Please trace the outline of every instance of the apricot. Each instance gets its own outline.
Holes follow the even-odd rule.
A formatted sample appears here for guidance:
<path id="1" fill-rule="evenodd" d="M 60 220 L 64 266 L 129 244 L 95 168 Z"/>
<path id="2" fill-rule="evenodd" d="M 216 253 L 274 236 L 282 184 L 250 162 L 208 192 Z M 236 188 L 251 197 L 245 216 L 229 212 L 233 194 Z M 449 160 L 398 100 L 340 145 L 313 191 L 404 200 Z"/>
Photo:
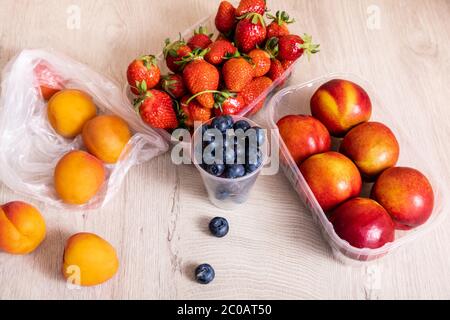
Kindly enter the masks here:
<path id="1" fill-rule="evenodd" d="M 107 163 L 116 163 L 118 160 L 123 150 L 131 137 L 131 133 L 127 124 L 122 118 L 112 115 L 101 115 L 103 116 L 98 116 L 88 121 L 85 125 L 82 132 L 82 136 L 84 144 L 89 152 L 101 160 Z"/>
<path id="2" fill-rule="evenodd" d="M 45 237 L 46 233 L 46 227 L 44 219 L 38 210 L 34 207 L 26 203 L 17 201 L 6 204 L 0 207 L 0 249 L 8 253 L 24 255 L 32 252 L 41 244 Z"/>
<path id="3" fill-rule="evenodd" d="M 79 90 L 67 89 L 58 92 L 54 94 L 48 103 L 48 108 L 47 112 L 49 121 L 51 125 L 57 133 L 66 138 L 73 138 L 82 132 L 82 129 L 85 123 L 96 116 L 96 107 L 91 97 L 87 94 Z"/>
<path id="4" fill-rule="evenodd" d="M 56 191 L 59 196 L 65 203 L 79 205 L 89 202 L 98 192 L 104 184 L 106 173 L 105 167 L 101 161 L 89 153 L 82 151 L 71 151 L 62 157 L 59 161 L 55 169 L 54 176 L 54 182 Z"/>
<path id="5" fill-rule="evenodd" d="M 117 272 L 119 265 L 118 257 L 115 250 L 112 245 L 97 235 L 90 233 L 79 233 L 70 237 L 66 244 L 63 256 L 63 274 L 66 279 L 74 281 L 76 285 L 87 286 L 94 286 L 105 282 L 113 277 Z"/>

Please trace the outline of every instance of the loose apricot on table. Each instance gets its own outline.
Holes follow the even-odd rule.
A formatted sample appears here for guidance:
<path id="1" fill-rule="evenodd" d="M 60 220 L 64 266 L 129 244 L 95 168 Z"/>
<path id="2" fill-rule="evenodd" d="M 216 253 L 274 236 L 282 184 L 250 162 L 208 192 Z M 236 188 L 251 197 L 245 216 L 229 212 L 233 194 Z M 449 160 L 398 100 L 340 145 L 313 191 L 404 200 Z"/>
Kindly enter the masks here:
<path id="1" fill-rule="evenodd" d="M 18 201 L 14 201 L 3 205 L 0 208 L 0 250 L 13 254 L 27 254 L 32 252 L 41 244 L 45 237 L 46 233 L 46 227 L 44 219 L 38 210 L 34 207 L 26 203 Z"/>
<path id="2" fill-rule="evenodd" d="M 74 284 L 84 286 L 94 286 L 105 282 L 113 277 L 117 272 L 119 265 L 118 257 L 114 248 L 107 241 L 96 235 L 91 233 L 78 233 L 69 238 L 66 244 L 63 259 L 63 274 L 65 278 L 69 280 Z"/>

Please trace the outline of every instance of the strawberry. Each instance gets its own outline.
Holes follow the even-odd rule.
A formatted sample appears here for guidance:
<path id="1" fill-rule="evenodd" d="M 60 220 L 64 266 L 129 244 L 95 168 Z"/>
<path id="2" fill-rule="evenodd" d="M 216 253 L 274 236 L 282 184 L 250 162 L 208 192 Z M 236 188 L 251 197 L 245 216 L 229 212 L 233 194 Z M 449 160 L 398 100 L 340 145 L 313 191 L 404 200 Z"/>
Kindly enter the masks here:
<path id="1" fill-rule="evenodd" d="M 160 79 L 160 70 L 157 64 L 155 56 L 151 55 L 146 55 L 138 58 L 131 62 L 127 70 L 127 77 L 128 83 L 132 92 L 137 95 L 142 94 L 149 90 L 153 88 L 159 83 Z"/>
<path id="2" fill-rule="evenodd" d="M 248 55 L 255 67 L 254 70 L 254 77 L 258 77 L 263 76 L 269 72 L 271 64 L 271 57 L 268 52 L 265 51 L 261 49 L 255 49 L 251 51 Z"/>
<path id="3" fill-rule="evenodd" d="M 64 88 L 63 81 L 62 77 L 55 72 L 45 61 L 40 61 L 33 70 L 38 83 L 41 94 L 43 98 L 47 101 L 55 94 Z"/>
<path id="4" fill-rule="evenodd" d="M 256 13 L 261 15 L 265 15 L 264 14 L 266 10 L 266 1 L 264 0 L 241 0 L 239 5 L 236 11 L 236 16 L 241 17 L 249 13 Z"/>
<path id="5" fill-rule="evenodd" d="M 236 53 L 237 49 L 232 43 L 227 40 L 218 40 L 214 42 L 208 47 L 208 51 L 209 50 L 205 56 L 205 60 L 210 63 L 214 65 L 217 65 L 222 63 L 225 57 L 234 55 Z"/>
<path id="6" fill-rule="evenodd" d="M 212 39 L 213 34 L 208 34 L 207 29 L 206 27 L 200 26 L 199 29 L 194 32 L 194 36 L 192 36 L 189 40 L 187 44 L 192 50 L 199 49 L 206 49 L 212 42 L 211 37 Z"/>
<path id="7" fill-rule="evenodd" d="M 282 64 L 277 58 L 271 60 L 271 64 L 269 73 L 266 75 L 273 81 L 275 81 L 282 76 L 285 71 L 285 69 Z"/>
<path id="8" fill-rule="evenodd" d="M 237 58 L 233 58 L 229 60 L 223 65 L 222 72 L 224 82 L 227 88 L 228 89 L 234 92 L 239 92 L 253 79 L 254 71 L 254 66 L 241 56 Z"/>
<path id="9" fill-rule="evenodd" d="M 242 111 L 245 106 L 245 101 L 242 95 L 239 92 L 238 94 L 225 91 L 219 94 L 216 94 L 216 101 L 215 116 L 228 115 L 235 115 Z"/>
<path id="10" fill-rule="evenodd" d="M 285 60 L 281 61 L 281 63 L 284 69 L 286 70 L 290 68 L 295 62 L 295 60 Z"/>
<path id="11" fill-rule="evenodd" d="M 175 63 L 182 60 L 185 56 L 189 55 L 192 51 L 190 47 L 182 40 L 179 40 L 172 43 L 171 44 L 170 39 L 166 39 L 165 44 L 163 51 L 166 61 L 167 66 L 172 72 L 177 73 L 181 71 L 182 65 Z"/>
<path id="12" fill-rule="evenodd" d="M 291 35 L 283 36 L 278 39 L 278 53 L 277 57 L 281 60 L 296 60 L 302 56 L 305 51 L 309 57 L 313 54 L 319 52 L 319 45 L 312 43 L 312 37 L 306 34 L 303 37 L 303 38 L 297 35 Z"/>
<path id="13" fill-rule="evenodd" d="M 174 98 L 176 99 L 180 98 L 185 95 L 186 91 L 182 76 L 178 74 L 170 74 L 163 77 L 161 83 L 161 88 Z"/>
<path id="14" fill-rule="evenodd" d="M 218 89 L 220 76 L 217 68 L 203 59 L 203 57 L 207 50 L 199 51 L 201 50 L 196 50 L 188 57 L 184 59 L 185 66 L 183 72 L 183 79 L 185 84 L 188 89 L 197 99 L 197 100 L 202 106 L 210 109 L 214 107 L 214 98 L 213 93 L 209 92 L 209 91 Z"/>
<path id="15" fill-rule="evenodd" d="M 278 38 L 282 36 L 289 35 L 290 33 L 287 25 L 295 22 L 295 20 L 294 19 L 290 19 L 289 14 L 284 11 L 277 11 L 275 16 L 268 14 L 267 15 L 268 18 L 274 20 L 268 25 L 267 30 L 267 38 L 277 37 Z"/>
<path id="16" fill-rule="evenodd" d="M 178 127 L 178 122 L 172 99 L 166 92 L 153 89 L 142 95 L 142 96 L 135 100 L 135 109 L 140 115 L 143 121 L 154 128 L 167 129 L 174 129 Z"/>
<path id="17" fill-rule="evenodd" d="M 236 10 L 230 2 L 226 1 L 222 1 L 220 4 L 217 14 L 215 18 L 215 23 L 217 30 L 224 34 L 230 34 L 233 30 L 236 23 Z"/>
<path id="18" fill-rule="evenodd" d="M 205 108 L 200 105 L 195 99 L 189 101 L 189 96 L 184 96 L 181 100 L 181 114 L 182 120 L 185 126 L 189 127 L 193 127 L 195 121 L 206 122 L 212 117 L 212 109 Z"/>
<path id="19" fill-rule="evenodd" d="M 236 28 L 235 35 L 235 42 L 239 50 L 244 53 L 247 53 L 254 49 L 265 41 L 266 37 L 266 29 L 264 19 L 261 14 L 255 13 L 249 13 L 238 23 Z"/>
<path id="20" fill-rule="evenodd" d="M 254 78 L 243 90 L 242 95 L 247 106 L 251 104 L 256 102 L 260 97 L 273 83 L 271 79 L 267 77 L 263 76 L 263 77 Z M 263 107 L 265 100 L 266 96 L 264 96 L 252 109 L 248 115 L 253 115 L 259 111 Z"/>

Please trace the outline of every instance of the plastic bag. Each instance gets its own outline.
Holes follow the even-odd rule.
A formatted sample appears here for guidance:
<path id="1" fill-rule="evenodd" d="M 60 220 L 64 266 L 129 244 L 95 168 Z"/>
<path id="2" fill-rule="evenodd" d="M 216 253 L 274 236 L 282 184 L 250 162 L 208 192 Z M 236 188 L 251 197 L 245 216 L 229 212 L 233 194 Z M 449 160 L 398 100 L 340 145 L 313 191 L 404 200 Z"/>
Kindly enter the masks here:
<path id="1" fill-rule="evenodd" d="M 0 102 L 0 180 L 12 190 L 31 197 L 52 206 L 69 209 L 94 209 L 104 206 L 118 190 L 129 169 L 133 166 L 147 161 L 167 151 L 169 145 L 155 130 L 143 124 L 123 97 L 121 87 L 82 64 L 52 50 L 24 50 L 11 60 L 2 72 L 2 90 Z M 55 166 L 61 157 L 68 152 L 75 149 L 83 149 L 82 138 L 78 137 L 73 140 L 66 139 L 58 135 L 51 126 L 47 118 L 47 104 L 42 97 L 39 85 L 44 83 L 53 86 L 62 85 L 66 88 L 79 89 L 91 95 L 98 109 L 98 114 L 116 114 L 125 120 L 134 134 L 117 163 L 113 165 L 106 165 L 107 179 L 98 194 L 88 203 L 82 206 L 65 205 L 58 197 L 54 189 L 53 176 Z M 51 73 L 56 74 L 57 80 L 51 78 Z M 36 68 L 41 71 L 36 73 Z"/>

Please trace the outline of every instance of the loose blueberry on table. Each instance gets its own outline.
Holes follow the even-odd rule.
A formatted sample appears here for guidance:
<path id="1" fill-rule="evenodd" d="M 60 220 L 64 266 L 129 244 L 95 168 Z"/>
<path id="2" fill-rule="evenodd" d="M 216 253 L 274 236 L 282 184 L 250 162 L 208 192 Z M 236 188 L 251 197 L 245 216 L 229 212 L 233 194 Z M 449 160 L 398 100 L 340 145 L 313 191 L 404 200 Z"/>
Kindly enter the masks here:
<path id="1" fill-rule="evenodd" d="M 198 283 L 203 284 L 208 284 L 214 280 L 215 276 L 215 272 L 211 265 L 207 264 L 202 264 L 197 267 L 195 271 L 195 277 Z"/>
<path id="2" fill-rule="evenodd" d="M 263 158 L 261 149 L 265 142 L 265 133 L 263 129 L 259 127 L 253 127 L 245 120 L 240 120 L 235 122 L 231 116 L 221 116 L 212 120 L 210 125 L 205 124 L 202 127 L 203 140 L 202 149 L 203 168 L 210 174 L 214 176 L 230 179 L 235 179 L 243 177 L 254 172 L 261 167 Z M 228 193 L 223 190 L 217 194 L 219 198 L 226 198 Z M 223 139 L 221 144 L 218 137 L 221 133 Z M 247 134 L 243 139 L 243 133 Z M 221 158 L 218 162 L 216 158 Z M 254 130 L 250 133 L 248 130 Z"/>
<path id="3" fill-rule="evenodd" d="M 227 235 L 229 231 L 229 224 L 227 220 L 225 218 L 221 217 L 216 217 L 211 220 L 209 224 L 209 228 L 212 234 L 213 235 L 217 237 L 221 238 Z"/>

